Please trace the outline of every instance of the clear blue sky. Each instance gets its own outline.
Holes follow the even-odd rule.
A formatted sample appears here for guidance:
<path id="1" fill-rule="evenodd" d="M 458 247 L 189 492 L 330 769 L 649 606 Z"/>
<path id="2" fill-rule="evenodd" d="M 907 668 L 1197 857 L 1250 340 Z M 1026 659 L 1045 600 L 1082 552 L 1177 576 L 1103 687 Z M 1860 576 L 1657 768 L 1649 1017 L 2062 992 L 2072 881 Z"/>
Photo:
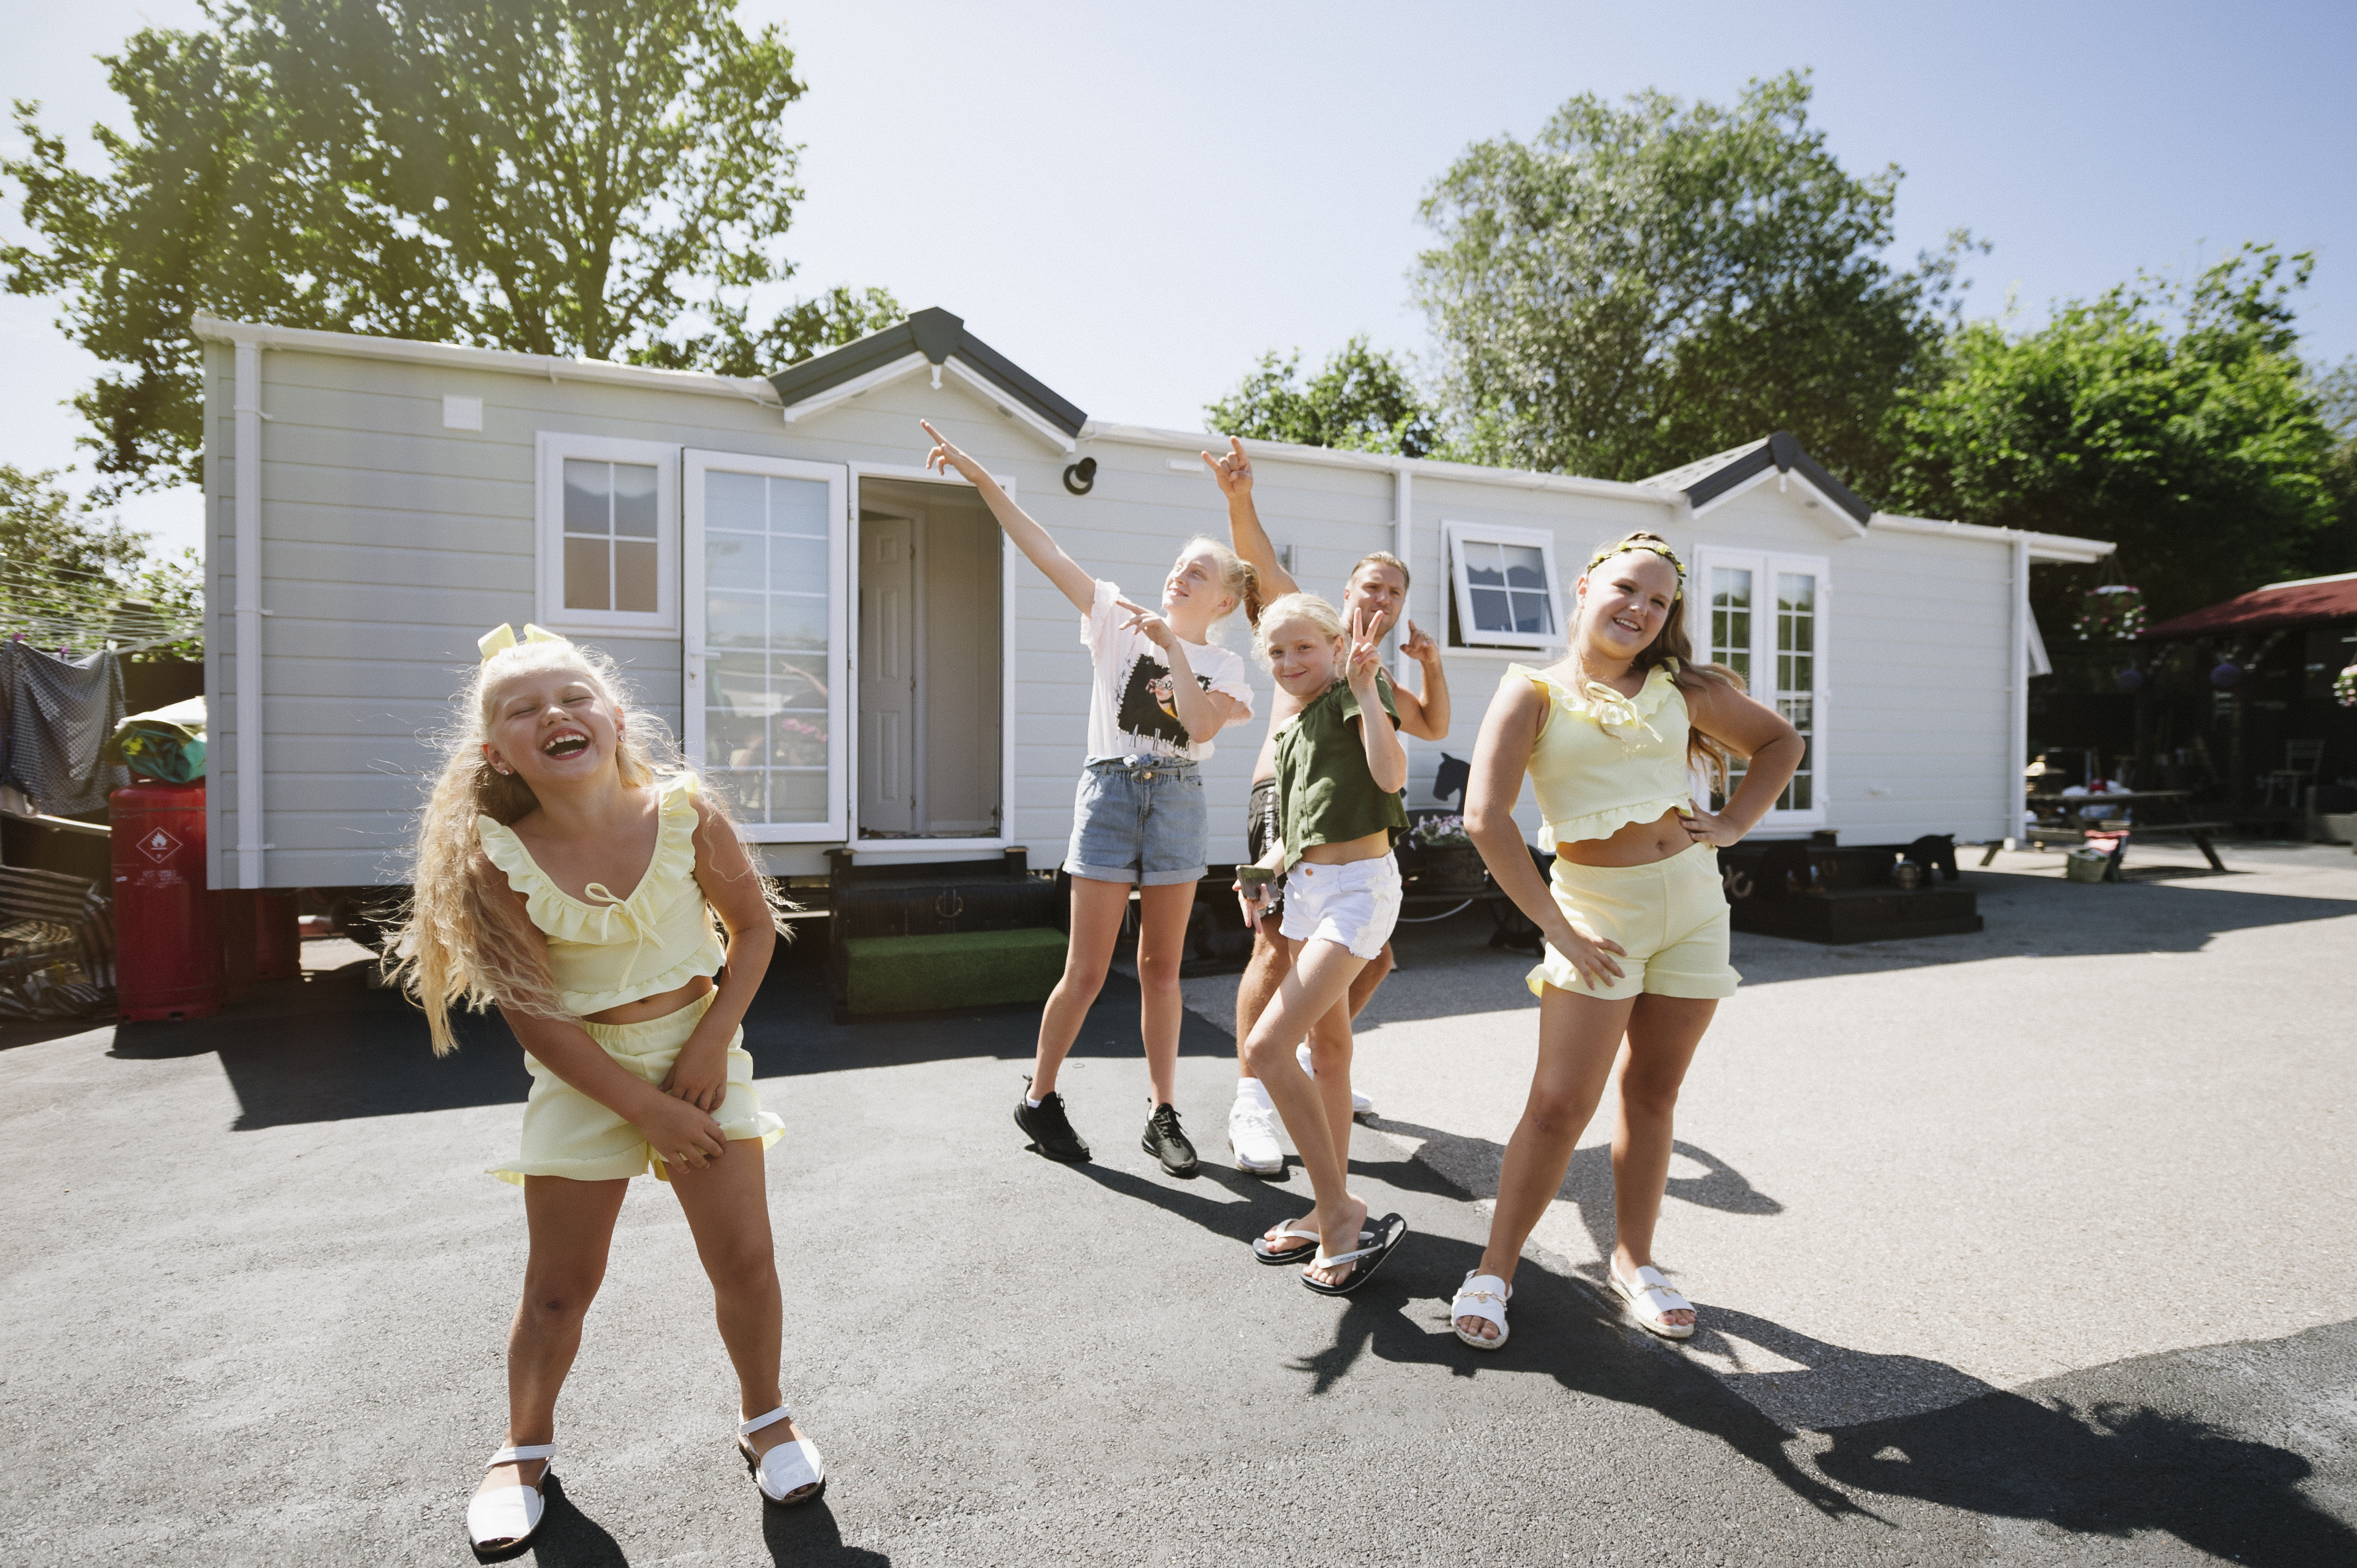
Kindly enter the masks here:
<path id="1" fill-rule="evenodd" d="M 1905 259 L 1962 225 L 1996 246 L 1972 266 L 1971 312 L 2037 322 L 2053 299 L 2090 295 L 2143 270 L 2194 268 L 2250 239 L 2317 252 L 2315 282 L 2298 303 L 2310 359 L 2335 362 L 2357 350 L 2357 103 L 2345 74 L 2357 51 L 2357 5 L 1995 4 L 1971 7 L 1695 4 L 1154 7 L 747 0 L 747 20 L 784 19 L 810 92 L 790 115 L 808 198 L 788 242 L 804 288 L 879 282 L 912 307 L 938 304 L 1095 416 L 1189 428 L 1264 349 L 1300 347 L 1312 363 L 1355 331 L 1415 355 L 1427 345 L 1405 278 L 1425 235 L 1415 210 L 1426 187 L 1468 143 L 1503 133 L 1526 137 L 1568 96 L 1647 89 L 1726 102 L 1752 77 L 1812 67 L 1818 123 L 1852 169 L 1902 166 L 1896 255 Z M 116 113 L 92 59 L 143 24 L 194 26 L 190 0 L 82 0 L 73 6 L 15 6 L 0 96 L 41 98 L 44 123 L 88 150 L 83 126 Z M 94 368 L 54 332 L 48 303 L 0 297 L 0 460 L 48 467 L 73 464 L 74 418 L 59 405 Z M 176 495 L 135 503 L 129 518 L 171 542 L 196 538 L 196 509 Z M 22 236 L 12 205 L 0 233 Z"/>

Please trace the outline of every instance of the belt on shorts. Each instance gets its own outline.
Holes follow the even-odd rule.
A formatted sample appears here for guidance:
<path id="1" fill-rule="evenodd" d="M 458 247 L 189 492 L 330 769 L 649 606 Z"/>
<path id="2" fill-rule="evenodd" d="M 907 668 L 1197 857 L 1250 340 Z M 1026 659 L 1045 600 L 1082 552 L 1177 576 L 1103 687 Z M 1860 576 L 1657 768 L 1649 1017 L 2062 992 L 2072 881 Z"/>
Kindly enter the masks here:
<path id="1" fill-rule="evenodd" d="M 1091 759 L 1085 766 L 1085 771 L 1092 773 L 1124 773 L 1145 781 L 1150 781 L 1160 776 L 1178 778 L 1192 776 L 1198 771 L 1199 764 L 1191 759 L 1140 756 Z"/>

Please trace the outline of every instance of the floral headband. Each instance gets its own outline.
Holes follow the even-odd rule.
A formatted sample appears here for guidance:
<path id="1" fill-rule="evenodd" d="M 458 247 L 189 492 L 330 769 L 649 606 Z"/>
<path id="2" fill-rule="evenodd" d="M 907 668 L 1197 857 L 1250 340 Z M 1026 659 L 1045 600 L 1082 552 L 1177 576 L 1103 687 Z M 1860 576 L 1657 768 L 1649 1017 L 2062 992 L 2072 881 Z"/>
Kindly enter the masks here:
<path id="1" fill-rule="evenodd" d="M 1673 600 L 1682 598 L 1686 572 L 1684 563 L 1667 544 L 1659 541 L 1631 538 L 1606 547 L 1597 552 L 1590 559 L 1587 570 L 1592 572 L 1596 566 L 1619 554 L 1633 552 L 1652 553 L 1670 564 L 1677 575 L 1679 588 Z"/>
<path id="2" fill-rule="evenodd" d="M 532 643 L 567 643 L 568 639 L 529 623 L 524 626 L 521 639 L 509 623 L 502 623 L 479 639 L 478 645 L 481 659 L 486 662 L 495 655 L 507 650 Z"/>

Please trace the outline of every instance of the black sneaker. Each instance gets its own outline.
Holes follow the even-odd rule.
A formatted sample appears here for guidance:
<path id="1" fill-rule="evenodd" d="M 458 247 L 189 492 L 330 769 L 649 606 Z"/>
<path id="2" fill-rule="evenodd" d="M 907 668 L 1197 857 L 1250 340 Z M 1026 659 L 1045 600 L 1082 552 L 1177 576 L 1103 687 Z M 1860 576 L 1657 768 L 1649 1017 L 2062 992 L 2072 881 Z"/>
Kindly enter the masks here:
<path id="1" fill-rule="evenodd" d="M 1167 1173 L 1177 1177 L 1192 1177 L 1199 1173 L 1199 1162 L 1195 1149 L 1183 1132 L 1175 1107 L 1166 1102 L 1157 1106 L 1146 1124 L 1141 1144 L 1144 1152 L 1156 1156 Z"/>
<path id="2" fill-rule="evenodd" d="M 1071 1126 L 1060 1094 L 1051 1090 L 1036 1108 L 1028 1103 L 1028 1096 L 1019 1097 L 1014 1113 L 1016 1124 L 1032 1142 L 1032 1146 L 1047 1157 L 1069 1163 L 1086 1163 L 1092 1159 L 1090 1148 Z"/>

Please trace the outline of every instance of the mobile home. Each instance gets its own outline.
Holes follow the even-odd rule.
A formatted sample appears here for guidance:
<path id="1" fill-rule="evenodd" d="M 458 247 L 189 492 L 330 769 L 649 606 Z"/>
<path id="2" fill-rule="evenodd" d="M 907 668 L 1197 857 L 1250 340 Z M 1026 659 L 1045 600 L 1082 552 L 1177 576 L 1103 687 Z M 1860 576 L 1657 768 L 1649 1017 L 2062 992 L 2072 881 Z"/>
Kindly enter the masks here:
<path id="1" fill-rule="evenodd" d="M 399 883 L 428 746 L 485 628 L 528 620 L 612 651 L 780 875 L 823 873 L 828 850 L 942 861 L 1028 845 L 1035 866 L 1061 859 L 1083 742 L 1090 673 L 1071 607 L 1003 538 L 968 485 L 922 471 L 921 416 L 967 447 L 1085 566 L 1148 596 L 1184 537 L 1224 532 L 1222 502 L 1198 456 L 1211 437 L 1093 420 L 937 308 L 767 379 L 741 379 L 197 317 L 205 357 L 210 876 L 221 887 L 362 886 Z M 1253 442 L 1259 511 L 1305 587 L 1335 596 L 1354 561 L 1384 549 L 1411 564 L 1410 616 L 1445 645 L 1455 725 L 1446 743 L 1411 743 L 1410 806 L 1426 805 L 1441 755 L 1466 756 L 1505 662 L 1555 657 L 1577 577 L 1596 542 L 1643 527 L 1668 536 L 1692 565 L 1687 607 L 1695 648 L 1736 667 L 1810 736 L 1809 760 L 1761 831 L 1901 840 L 1937 832 L 1981 841 L 2016 831 L 2034 633 L 2025 593 L 2032 564 L 2100 559 L 2104 542 L 1876 513 L 1782 435 L 1634 484 Z M 1257 725 L 1232 731 L 1206 766 L 1217 860 L 1237 859 Z"/>

